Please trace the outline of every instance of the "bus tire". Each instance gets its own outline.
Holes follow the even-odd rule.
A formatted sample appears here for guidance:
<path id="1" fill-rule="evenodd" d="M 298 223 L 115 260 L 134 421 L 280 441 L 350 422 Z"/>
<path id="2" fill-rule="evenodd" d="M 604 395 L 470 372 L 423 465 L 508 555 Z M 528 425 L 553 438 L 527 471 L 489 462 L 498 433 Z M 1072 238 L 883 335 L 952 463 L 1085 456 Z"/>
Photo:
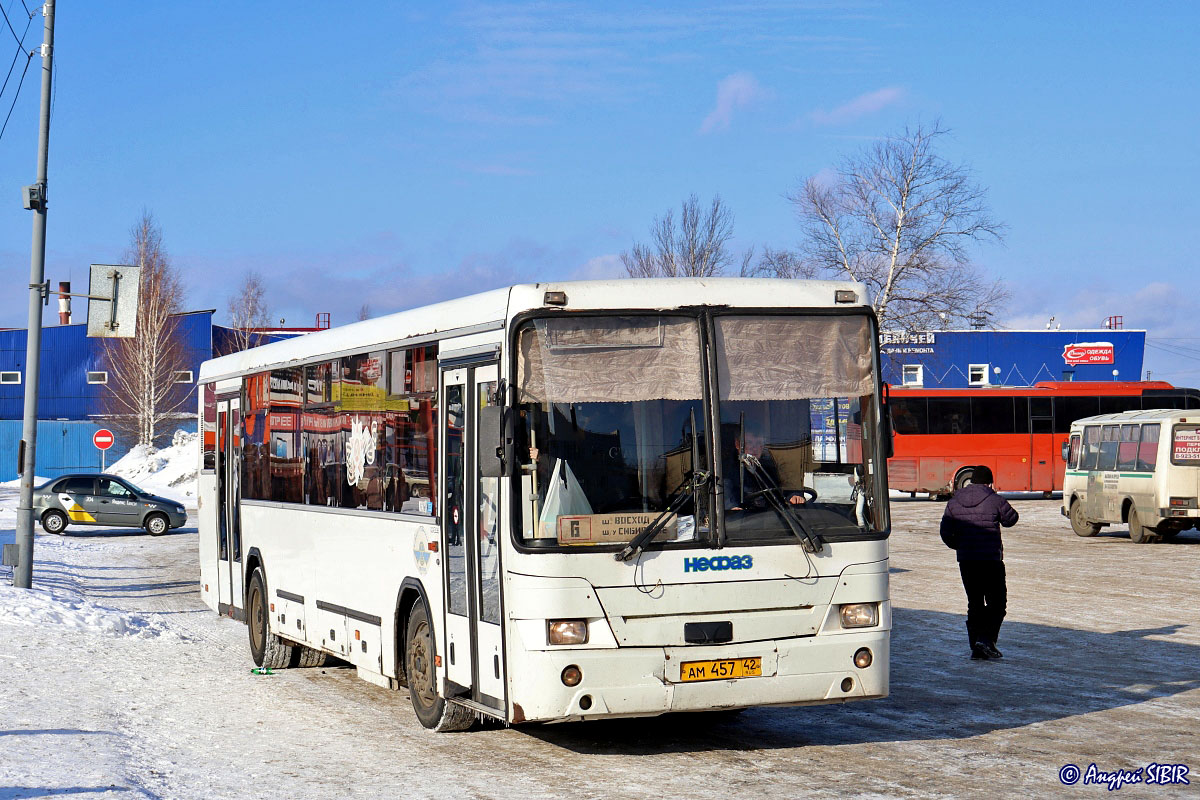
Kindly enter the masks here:
<path id="1" fill-rule="evenodd" d="M 1131 506 L 1128 512 L 1128 517 L 1129 533 L 1131 541 L 1138 543 L 1152 543 L 1158 541 L 1158 536 L 1156 531 L 1152 528 L 1142 525 L 1138 514 L 1135 507 Z"/>
<path id="2" fill-rule="evenodd" d="M 424 603 L 418 600 L 414 605 L 408 619 L 405 641 L 405 668 L 410 698 L 417 718 L 425 728 L 439 732 L 467 730 L 474 723 L 476 714 L 472 710 L 448 701 L 437 692 L 436 656 L 433 630 Z"/>
<path id="3" fill-rule="evenodd" d="M 956 475 L 953 483 L 954 491 L 956 492 L 964 488 L 971 483 L 974 474 L 972 469 L 968 468 L 964 468 Z"/>
<path id="4" fill-rule="evenodd" d="M 328 654 L 316 649 L 305 646 L 297 646 L 293 648 L 294 650 L 293 661 L 292 666 L 303 668 L 309 668 L 327 666 L 329 658 Z"/>
<path id="5" fill-rule="evenodd" d="M 1097 535 L 1101 528 L 1100 525 L 1088 522 L 1084 516 L 1083 505 L 1077 498 L 1071 501 L 1069 516 L 1070 522 L 1072 529 L 1077 536 L 1084 537 L 1091 537 Z"/>
<path id="6" fill-rule="evenodd" d="M 293 656 L 294 646 L 269 631 L 269 612 L 265 579 L 261 567 L 256 567 L 251 576 L 247 591 L 247 623 L 252 659 L 257 666 L 275 669 L 282 669 L 290 666 Z"/>

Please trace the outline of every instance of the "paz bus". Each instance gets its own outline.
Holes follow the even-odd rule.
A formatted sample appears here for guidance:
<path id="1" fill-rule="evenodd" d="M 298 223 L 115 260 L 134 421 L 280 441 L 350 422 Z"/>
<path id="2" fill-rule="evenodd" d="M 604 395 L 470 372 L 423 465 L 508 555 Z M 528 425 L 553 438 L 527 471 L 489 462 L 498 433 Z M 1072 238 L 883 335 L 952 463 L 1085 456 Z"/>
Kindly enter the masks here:
<path id="1" fill-rule="evenodd" d="M 206 362 L 201 368 L 200 579 L 203 600 L 217 612 L 246 622 L 253 662 L 274 668 L 315 664 L 330 656 L 349 662 L 366 681 L 408 691 L 419 722 L 435 730 L 464 729 L 482 715 L 510 724 L 656 715 L 667 712 L 840 702 L 887 696 L 889 682 L 888 495 L 876 321 L 861 284 L 758 279 L 652 279 L 519 285 L 278 342 Z"/>
<path id="2" fill-rule="evenodd" d="M 1159 381 L 1133 382 L 1065 382 L 1040 382 L 1031 387 L 1007 387 L 959 389 L 930 389 L 889 387 L 889 405 L 894 435 L 894 453 L 888 464 L 890 488 L 902 491 L 946 495 L 970 482 L 972 465 L 988 465 L 995 476 L 995 488 L 1004 491 L 1039 491 L 1046 494 L 1063 489 L 1064 467 L 1060 454 L 1073 422 L 1084 417 L 1135 410 L 1200 408 L 1200 392 Z"/>
<path id="3" fill-rule="evenodd" d="M 1150 410 L 1101 415 L 1080 419 L 1071 425 L 1070 438 L 1061 451 L 1066 467 L 1062 513 L 1067 516 L 1076 535 L 1085 537 L 1096 535 L 1104 525 L 1127 523 L 1131 540 L 1139 544 L 1169 540 L 1200 522 L 1200 414 L 1193 410 Z"/>

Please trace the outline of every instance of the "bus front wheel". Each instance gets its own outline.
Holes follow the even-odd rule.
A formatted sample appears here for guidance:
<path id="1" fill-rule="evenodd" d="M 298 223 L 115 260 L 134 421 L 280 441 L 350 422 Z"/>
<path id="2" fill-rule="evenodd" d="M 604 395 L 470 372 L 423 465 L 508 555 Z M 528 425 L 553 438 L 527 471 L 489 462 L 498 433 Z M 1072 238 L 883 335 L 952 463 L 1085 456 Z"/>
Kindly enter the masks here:
<path id="1" fill-rule="evenodd" d="M 1101 525 L 1089 523 L 1084 516 L 1083 509 L 1083 504 L 1078 500 L 1073 500 L 1070 507 L 1069 517 L 1071 526 L 1075 534 L 1081 537 L 1091 537 L 1097 535 L 1101 528 Z"/>
<path id="2" fill-rule="evenodd" d="M 1136 543 L 1150 543 L 1158 541 L 1158 536 L 1156 531 L 1152 528 L 1142 525 L 1136 507 L 1130 507 L 1128 514 L 1128 522 L 1130 539 Z"/>
<path id="3" fill-rule="evenodd" d="M 974 472 L 970 468 L 961 470 L 956 476 L 953 485 L 956 492 L 964 488 L 972 482 Z"/>
<path id="4" fill-rule="evenodd" d="M 417 718 L 425 728 L 437 731 L 459 731 L 468 729 L 475 720 L 475 711 L 445 700 L 437 691 L 436 655 L 433 631 L 424 603 L 418 600 L 410 613 L 406 630 L 405 647 L 405 667 L 410 697 Z"/>

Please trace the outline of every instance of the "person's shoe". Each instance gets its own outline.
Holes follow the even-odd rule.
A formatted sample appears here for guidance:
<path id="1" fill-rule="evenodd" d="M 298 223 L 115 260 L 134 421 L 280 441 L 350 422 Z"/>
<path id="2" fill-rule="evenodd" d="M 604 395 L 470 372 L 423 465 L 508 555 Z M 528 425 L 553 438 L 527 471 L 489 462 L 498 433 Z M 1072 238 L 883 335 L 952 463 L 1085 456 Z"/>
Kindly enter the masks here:
<path id="1" fill-rule="evenodd" d="M 991 657 L 985 648 L 983 643 L 972 643 L 971 648 L 972 653 L 971 656 L 971 660 L 987 660 Z"/>
<path id="2" fill-rule="evenodd" d="M 983 642 L 979 645 L 986 653 L 989 659 L 999 659 L 1003 657 L 1002 653 L 997 649 L 993 643 L 987 642 Z"/>

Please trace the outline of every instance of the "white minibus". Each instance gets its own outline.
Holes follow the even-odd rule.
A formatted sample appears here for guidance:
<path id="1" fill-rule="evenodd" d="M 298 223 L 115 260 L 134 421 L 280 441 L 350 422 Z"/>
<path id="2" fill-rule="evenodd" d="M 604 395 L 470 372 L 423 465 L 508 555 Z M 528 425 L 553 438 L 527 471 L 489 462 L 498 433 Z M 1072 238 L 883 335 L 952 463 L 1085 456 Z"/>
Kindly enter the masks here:
<path id="1" fill-rule="evenodd" d="M 655 715 L 667 712 L 843 702 L 887 695 L 889 650 L 887 455 L 875 317 L 862 284 L 768 279 L 631 279 L 513 286 L 262 346 L 209 361 L 201 367 L 200 580 L 203 599 L 215 611 L 247 622 L 253 661 L 274 668 L 315 664 L 332 655 L 354 666 L 362 678 L 385 687 L 407 686 L 417 717 L 428 729 L 459 730 L 485 715 L 509 724 Z"/>
<path id="2" fill-rule="evenodd" d="M 1140 543 L 1155 542 L 1171 538 L 1200 522 L 1200 414 L 1195 410 L 1163 410 L 1128 411 L 1089 417 L 1073 422 L 1068 442 L 1064 443 L 1062 457 L 1067 462 L 1064 481 L 1062 513 L 1067 516 L 1076 535 L 1093 536 L 1105 525 L 1127 523 L 1132 541 Z"/>

